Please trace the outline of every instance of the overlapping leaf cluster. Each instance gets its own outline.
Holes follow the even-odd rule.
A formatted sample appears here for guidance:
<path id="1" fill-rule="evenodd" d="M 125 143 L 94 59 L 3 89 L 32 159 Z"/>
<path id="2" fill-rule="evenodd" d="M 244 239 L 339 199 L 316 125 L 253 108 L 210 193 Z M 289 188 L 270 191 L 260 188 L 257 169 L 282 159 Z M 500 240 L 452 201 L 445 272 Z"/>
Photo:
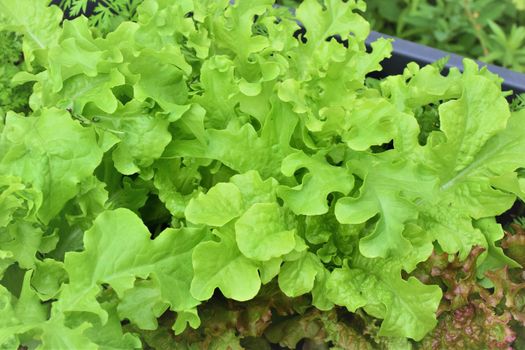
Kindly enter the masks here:
<path id="1" fill-rule="evenodd" d="M 219 291 L 227 298 L 244 302 L 257 296 L 263 286 L 274 282 L 287 297 L 311 296 L 311 304 L 322 311 L 338 305 L 383 320 L 378 335 L 419 340 L 436 325 L 436 313 L 442 294 L 440 287 L 404 277 L 436 250 L 466 259 L 474 245 L 486 249 L 478 260 L 478 274 L 506 265 L 517 266 L 495 244 L 504 234 L 494 217 L 509 209 L 517 196 L 523 198 L 523 182 L 516 170 L 525 165 L 524 111 L 511 113 L 497 77 L 466 60 L 464 74 L 454 70 L 444 78 L 435 67 L 408 66 L 403 75 L 388 77 L 377 89 L 365 86 L 365 75 L 378 69 L 392 48 L 387 40 L 377 40 L 366 53 L 364 42 L 370 26 L 355 10 L 364 10 L 363 2 L 334 0 L 303 2 L 294 15 L 267 0 L 241 1 L 146 0 L 137 8 L 137 22 L 125 22 L 104 36 L 91 30 L 85 17 L 62 22 L 62 11 L 44 1 L 0 1 L 0 28 L 21 34 L 26 69 L 15 76 L 11 84 L 33 84 L 29 115 L 6 112 L 0 127 L 0 272 L 3 277 L 0 289 L 0 344 L 10 349 L 22 345 L 44 349 L 141 348 L 137 335 L 121 328 L 126 319 L 137 329 L 154 330 L 167 309 L 177 314 L 172 328 L 176 334 L 201 325 L 197 307 Z M 303 37 L 294 38 L 299 22 L 307 29 Z M 434 121 L 428 123 L 426 109 L 437 108 Z M 331 38 L 336 35 L 349 42 L 347 48 Z"/>

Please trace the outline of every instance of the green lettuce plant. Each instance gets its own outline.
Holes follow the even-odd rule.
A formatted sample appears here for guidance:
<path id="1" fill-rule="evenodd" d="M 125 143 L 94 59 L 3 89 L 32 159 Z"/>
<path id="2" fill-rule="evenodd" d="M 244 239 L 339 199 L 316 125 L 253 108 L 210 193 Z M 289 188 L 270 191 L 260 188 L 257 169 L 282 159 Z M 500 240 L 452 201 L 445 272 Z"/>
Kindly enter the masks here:
<path id="1" fill-rule="evenodd" d="M 137 9 L 137 21 L 125 21 L 106 34 L 91 28 L 86 17 L 62 21 L 63 11 L 42 1 L 0 1 L 0 28 L 23 36 L 24 67 L 9 83 L 32 85 L 28 113 L 3 112 L 0 125 L 0 311 L 0 343 L 4 348 L 69 349 L 141 349 L 148 331 L 165 330 L 165 318 L 172 320 L 168 326 L 177 337 L 201 326 L 201 314 L 220 297 L 237 302 L 256 300 L 272 285 L 286 298 L 305 298 L 308 306 L 323 311 L 343 309 L 379 321 L 376 336 L 406 347 L 422 338 L 436 326 L 443 287 L 408 275 L 434 253 L 456 255 L 463 262 L 475 246 L 485 250 L 476 260 L 476 277 L 487 287 L 493 283 L 484 273 L 507 266 L 520 266 L 497 246 L 505 233 L 495 219 L 525 195 L 519 169 L 525 166 L 524 111 L 511 112 L 499 78 L 466 59 L 464 73 L 454 70 L 444 77 L 435 66 L 409 65 L 402 75 L 388 77 L 373 88 L 364 83 L 367 74 L 381 69 L 380 62 L 391 54 L 391 42 L 380 38 L 367 53 L 364 42 L 371 28 L 357 12 L 365 9 L 362 1 L 305 0 L 294 14 L 283 8 L 273 8 L 273 0 L 241 1 L 145 0 Z M 236 340 L 227 336 L 214 348 L 231 348 Z M 347 48 L 330 37 L 336 34 L 348 42 Z M 299 21 L 307 33 L 295 39 Z M 196 348 L 181 341 L 181 348 Z"/>

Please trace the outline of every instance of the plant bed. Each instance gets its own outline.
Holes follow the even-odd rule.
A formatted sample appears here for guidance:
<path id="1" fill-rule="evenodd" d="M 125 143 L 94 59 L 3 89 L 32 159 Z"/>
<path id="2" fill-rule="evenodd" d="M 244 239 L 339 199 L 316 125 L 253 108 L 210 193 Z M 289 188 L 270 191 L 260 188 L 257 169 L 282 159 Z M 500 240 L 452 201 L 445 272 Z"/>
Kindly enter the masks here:
<path id="1" fill-rule="evenodd" d="M 65 21 L 60 9 L 45 2 L 0 0 L 0 31 L 9 31 L 13 50 L 23 50 L 23 61 L 10 54 L 6 60 L 14 72 L 9 87 L 19 84 L 30 90 L 30 96 L 0 109 L 0 313 L 0 346 L 10 349 L 265 349 L 276 348 L 321 349 L 368 349 L 503 348 L 523 346 L 525 281 L 522 273 L 524 233 L 520 220 L 504 227 L 496 221 L 524 194 L 525 111 L 510 107 L 498 76 L 466 59 L 463 72 L 452 68 L 444 75 L 437 65 L 408 64 L 401 74 L 370 80 L 393 50 L 391 41 L 380 38 L 366 47 L 370 26 L 359 14 L 363 4 L 352 1 L 327 0 L 324 7 L 316 0 L 305 0 L 294 14 L 267 1 L 144 1 L 129 20 L 106 26 L 81 18 Z M 299 21 L 307 30 L 296 39 Z M 347 45 L 328 39 L 338 35 Z"/>

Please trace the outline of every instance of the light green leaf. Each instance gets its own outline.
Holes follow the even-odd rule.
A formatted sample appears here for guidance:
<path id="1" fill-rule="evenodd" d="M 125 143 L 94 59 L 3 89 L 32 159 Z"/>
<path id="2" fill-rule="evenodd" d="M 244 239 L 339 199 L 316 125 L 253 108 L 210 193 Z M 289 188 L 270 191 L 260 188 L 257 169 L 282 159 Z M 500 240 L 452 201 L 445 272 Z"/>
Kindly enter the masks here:
<path id="1" fill-rule="evenodd" d="M 449 102 L 451 107 L 443 107 L 440 113 L 446 125 L 444 130 L 450 130 L 447 138 L 440 141 L 439 132 L 434 134 L 434 140 L 427 145 L 425 161 L 441 176 L 441 184 L 435 200 L 422 203 L 419 224 L 427 230 L 447 253 L 452 254 L 459 252 L 461 258 L 466 258 L 472 246 L 477 245 L 487 247 L 485 238 L 480 230 L 472 225 L 472 220 L 499 215 L 512 206 L 515 196 L 494 188 L 491 182 L 499 177 L 507 174 L 525 165 L 522 155 L 525 150 L 525 141 L 519 134 L 519 129 L 525 121 L 525 113 L 514 113 L 509 117 L 508 107 L 497 86 L 490 80 L 481 76 L 465 77 L 467 88 L 460 100 Z M 492 103 L 483 105 L 483 109 L 469 107 L 472 99 L 483 98 Z M 500 188 L 507 189 L 506 183 L 499 182 Z M 491 121 L 493 118 L 498 120 L 494 125 Z M 463 121 L 460 126 L 458 119 Z"/>
<path id="2" fill-rule="evenodd" d="M 230 168 L 240 173 L 256 170 L 262 178 L 273 177 L 277 179 L 281 178 L 280 166 L 283 159 L 292 152 L 290 142 L 297 123 L 297 117 L 290 108 L 280 103 L 276 103 L 266 117 L 261 128 L 260 135 L 250 123 L 240 126 L 235 122 L 230 123 L 225 130 L 208 129 L 205 144 L 198 140 L 175 140 L 166 149 L 165 156 L 176 157 L 192 157 L 218 160 Z"/>
<path id="3" fill-rule="evenodd" d="M 364 151 L 374 145 L 380 145 L 388 142 L 394 138 L 397 130 L 398 119 L 403 118 L 393 105 L 389 103 L 383 98 L 370 98 L 356 101 L 348 117 L 349 121 L 348 130 L 343 135 L 343 139 L 352 150 Z"/>
<path id="4" fill-rule="evenodd" d="M 85 334 L 90 340 L 96 344 L 98 349 L 110 350 L 143 349 L 143 345 L 138 335 L 130 333 L 124 333 L 122 327 L 121 322 L 118 316 L 116 308 L 116 301 L 111 302 L 106 302 L 102 303 L 102 306 L 109 316 L 108 321 L 103 325 L 99 322 L 95 322 L 94 325 L 86 330 Z"/>
<path id="5" fill-rule="evenodd" d="M 194 329 L 196 329 L 201 325 L 201 321 L 197 313 L 197 309 L 193 309 L 185 311 L 177 313 L 177 318 L 174 323 L 172 328 L 176 335 L 181 334 L 185 330 L 187 325 Z"/>
<path id="6" fill-rule="evenodd" d="M 230 225 L 214 231 L 220 241 L 210 241 L 201 243 L 194 249 L 193 256 L 193 266 L 195 275 L 191 284 L 191 295 L 198 300 L 207 300 L 212 297 L 215 288 L 219 288 L 225 297 L 240 301 L 244 301 L 252 299 L 258 293 L 261 283 L 258 271 L 258 266 L 240 252 L 235 241 L 235 232 Z"/>
<path id="7" fill-rule="evenodd" d="M 330 165 L 326 160 L 323 155 L 319 154 L 311 157 L 302 152 L 298 152 L 290 155 L 283 160 L 281 170 L 285 176 L 293 176 L 295 171 L 302 168 L 308 169 L 309 173 L 304 176 L 301 184 L 295 187 L 291 188 L 283 186 L 279 187 L 278 194 L 292 210 L 296 215 L 319 215 L 328 212 L 327 196 L 333 192 L 338 192 L 346 195 L 351 191 L 354 185 L 354 179 L 351 173 L 347 169 Z"/>
<path id="8" fill-rule="evenodd" d="M 167 117 L 159 114 L 150 113 L 152 107 L 133 99 L 132 101 L 121 107 L 114 113 L 110 115 L 97 114 L 93 117 L 96 122 L 96 126 L 108 133 L 115 134 L 121 141 L 113 152 L 113 159 L 116 169 L 123 174 L 130 175 L 141 171 L 141 169 L 151 166 L 156 159 L 160 158 L 165 148 L 171 140 L 172 136 L 167 129 L 170 123 Z"/>
<path id="9" fill-rule="evenodd" d="M 63 207 L 65 203 L 76 195 L 78 183 L 92 175 L 95 168 L 100 162 L 102 158 L 102 152 L 97 143 L 94 131 L 89 128 L 84 128 L 78 123 L 72 120 L 67 112 L 55 109 L 43 110 L 38 117 L 34 116 L 25 118 L 12 115 L 7 118 L 5 127 L 0 137 L 0 173 L 18 176 L 25 183 L 30 184 L 36 189 L 42 192 L 43 198 L 42 206 L 38 212 L 38 217 L 45 223 L 49 222 Z"/>
<path id="10" fill-rule="evenodd" d="M 459 181 L 476 170 L 478 164 L 484 164 L 476 160 L 477 156 L 489 139 L 505 129 L 510 113 L 508 105 L 498 86 L 492 81 L 480 75 L 466 75 L 463 79 L 463 93 L 461 98 L 444 103 L 439 107 L 440 123 L 442 132 L 446 137 L 446 141 L 442 142 L 438 134 L 431 135 L 428 144 L 428 160 L 439 173 L 443 189 L 451 188 Z"/>
<path id="11" fill-rule="evenodd" d="M 191 266 L 191 255 L 195 246 L 204 239 L 207 230 L 186 228 L 178 229 L 166 229 L 154 240 L 150 240 L 150 234 L 140 219 L 132 212 L 126 209 L 118 209 L 102 213 L 95 221 L 92 228 L 84 234 L 84 251 L 66 253 L 65 266 L 69 276 L 69 283 L 64 286 L 57 307 L 62 311 L 83 311 L 92 312 L 104 317 L 104 313 L 95 299 L 102 283 L 109 284 L 121 298 L 128 290 L 132 289 L 137 278 L 147 279 L 152 274 L 158 280 L 162 299 L 175 311 L 190 309 L 199 303 L 189 293 L 190 284 L 193 277 L 193 270 Z M 114 251 L 122 252 L 115 256 Z"/>
<path id="12" fill-rule="evenodd" d="M 118 107 L 118 100 L 112 89 L 125 83 L 125 77 L 115 69 L 105 73 L 99 73 L 94 77 L 82 75 L 76 75 L 63 82 L 62 88 L 59 92 L 53 93 L 50 86 L 46 85 L 46 76 L 41 77 L 42 82 L 37 82 L 34 87 L 35 94 L 31 98 L 33 108 L 54 106 L 62 108 L 69 108 L 76 114 L 84 114 L 87 105 L 91 104 L 97 107 L 102 111 L 106 113 L 114 113 Z"/>
<path id="13" fill-rule="evenodd" d="M 254 16 L 262 16 L 274 2 L 271 0 L 258 0 L 260 1 L 248 3 L 240 2 L 235 2 L 233 6 L 227 6 L 225 12 L 225 16 L 216 18 L 214 24 L 211 28 L 210 36 L 218 39 L 214 42 L 221 48 L 232 50 L 242 61 L 247 60 L 250 54 L 261 51 L 270 45 L 268 38 L 262 35 L 252 35 L 252 26 Z"/>
<path id="14" fill-rule="evenodd" d="M 279 274 L 282 262 L 282 258 L 278 257 L 280 258 L 274 258 L 264 262 L 260 265 L 259 270 L 260 277 L 263 284 L 267 284 L 268 283 L 275 277 Z"/>
<path id="15" fill-rule="evenodd" d="M 41 204 L 42 200 L 42 194 L 38 191 L 27 186 L 22 183 L 20 178 L 4 175 L 0 175 L 0 227 L 6 227 L 16 218 L 22 218 L 32 221 L 36 219 L 35 215 Z"/>
<path id="16" fill-rule="evenodd" d="M 328 288 L 328 281 L 330 277 L 330 273 L 327 269 L 323 267 L 317 274 L 315 278 L 314 286 L 312 290 L 312 303 L 317 309 L 322 310 L 330 310 L 334 307 L 334 303 L 329 299 L 330 292 Z"/>
<path id="17" fill-rule="evenodd" d="M 357 159 L 349 162 L 351 167 L 355 167 L 359 164 L 360 170 L 365 172 L 364 182 L 360 190 L 360 194 L 357 198 L 347 197 L 338 200 L 334 211 L 338 221 L 344 224 L 357 224 L 365 222 L 379 214 L 374 231 L 360 241 L 359 246 L 360 252 L 367 257 L 376 257 L 403 256 L 413 249 L 410 243 L 403 235 L 406 222 L 417 219 L 419 209 L 416 203 L 422 200 L 431 201 L 436 185 L 437 179 L 424 172 L 417 166 L 408 161 L 391 162 L 387 159 L 372 156 L 363 159 L 363 163 L 358 163 Z M 407 267 L 416 265 L 419 261 L 406 260 Z"/>
<path id="18" fill-rule="evenodd" d="M 191 200 L 186 208 L 185 213 L 186 218 L 191 222 L 198 224 L 204 224 L 221 227 L 233 219 L 241 215 L 243 205 L 241 193 L 238 187 L 230 183 L 219 183 L 213 187 L 205 194 L 199 194 L 199 196 Z"/>
<path id="19" fill-rule="evenodd" d="M 354 35 L 358 40 L 363 41 L 368 35 L 370 29 L 367 21 L 358 14 L 352 11 L 358 8 L 363 9 L 359 4 L 359 2 L 353 1 L 342 2 L 337 0 L 328 0 L 325 9 L 315 0 L 306 0 L 301 3 L 297 10 L 297 17 L 307 30 L 307 36 L 309 45 L 313 47 L 317 46 L 330 36 L 336 35 L 340 35 L 343 40 L 348 38 L 350 35 Z"/>
<path id="20" fill-rule="evenodd" d="M 106 209 L 106 206 L 110 195 L 106 189 L 106 184 L 100 181 L 95 177 L 90 177 L 79 184 L 79 192 L 76 197 L 67 204 L 65 208 L 66 213 L 65 218 L 68 224 L 71 226 L 77 225 L 85 230 L 90 228 L 95 218 Z"/>
<path id="21" fill-rule="evenodd" d="M 74 329 L 67 327 L 58 321 L 54 321 L 45 324 L 45 329 L 42 335 L 42 345 L 37 348 L 39 350 L 61 350 L 78 349 L 95 350 L 99 348 L 96 344 L 90 341 L 84 334 L 89 327 L 89 323 L 83 323 L 81 326 Z"/>
<path id="22" fill-rule="evenodd" d="M 251 206 L 235 223 L 236 240 L 240 251 L 248 258 L 261 261 L 266 261 L 286 254 L 293 250 L 295 246 L 295 230 L 288 229 L 282 208 L 276 202 L 271 203 L 257 203 Z"/>
<path id="23" fill-rule="evenodd" d="M 381 83 L 380 87 L 382 92 L 400 111 L 407 112 L 411 112 L 415 108 L 434 103 L 459 97 L 461 94 L 461 87 L 459 71 L 452 69 L 448 76 L 444 77 L 439 69 L 432 65 L 427 65 L 421 68 L 416 63 L 410 62 L 402 75 L 395 75 L 389 76 Z"/>
<path id="24" fill-rule="evenodd" d="M 246 209 L 250 208 L 253 204 L 260 203 L 268 203 L 275 202 L 277 197 L 276 194 L 277 182 L 274 178 L 269 178 L 263 181 L 260 175 L 257 171 L 249 171 L 243 174 L 234 175 L 230 180 L 230 182 L 236 185 L 240 191 L 243 199 L 244 207 Z"/>
<path id="25" fill-rule="evenodd" d="M 482 194 L 481 192 L 489 192 L 489 194 L 498 196 L 497 192 L 491 191 L 489 184 L 489 179 L 497 176 L 506 174 L 524 166 L 525 163 L 520 155 L 525 151 L 525 141 L 520 135 L 520 128 L 525 121 L 525 113 L 523 110 L 514 114 L 509 118 L 505 128 L 482 144 L 476 154 L 471 157 L 468 165 L 460 171 L 456 171 L 454 176 L 440 186 L 442 190 L 455 190 L 456 194 L 460 195 L 462 190 L 469 188 L 469 192 L 473 192 L 478 196 Z M 484 205 L 475 206 L 470 200 L 469 212 L 476 218 L 491 215 L 483 210 Z M 506 120 L 508 110 L 506 106 L 489 112 Z M 463 200 L 468 201 L 468 196 L 462 196 Z M 505 210 L 500 207 L 496 207 L 498 211 Z M 499 105 L 495 102 L 493 109 Z M 478 182 L 477 189 L 475 182 Z M 434 153 L 432 157 L 437 157 Z M 495 203 L 487 203 L 493 205 Z"/>
<path id="26" fill-rule="evenodd" d="M 41 246 L 43 233 L 42 229 L 31 223 L 20 221 L 10 225 L 4 230 L 0 230 L 0 247 L 5 251 L 11 252 L 13 257 L 22 268 L 33 268 L 36 258 L 35 256 Z"/>
<path id="27" fill-rule="evenodd" d="M 279 286 L 283 293 L 290 297 L 296 297 L 308 293 L 313 289 L 316 276 L 320 273 L 323 273 L 322 265 L 318 257 L 314 253 L 306 252 L 300 259 L 285 262 L 282 266 L 278 278 Z"/>
<path id="28" fill-rule="evenodd" d="M 0 250 L 2 253 L 0 259 L 0 276 L 9 265 L 16 261 L 21 268 L 33 268 L 37 251 L 43 251 L 42 246 L 42 241 L 43 231 L 37 224 L 36 214 L 42 202 L 42 194 L 38 191 L 21 183 L 20 178 L 12 176 L 0 176 Z"/>
<path id="29" fill-rule="evenodd" d="M 147 330 L 155 330 L 158 326 L 157 318 L 163 314 L 170 305 L 163 301 L 159 281 L 154 278 L 147 280 L 143 280 L 137 281 L 132 289 L 127 290 L 117 308 L 119 316 L 123 319 L 127 319 L 142 329 Z"/>
<path id="30" fill-rule="evenodd" d="M 419 217 L 418 223 L 432 238 L 438 242 L 442 250 L 450 254 L 459 253 L 460 259 L 465 259 L 468 255 L 472 247 L 476 245 L 485 246 L 485 240 L 480 230 L 473 227 L 471 217 L 466 213 L 464 207 L 449 206 L 442 204 L 448 202 L 437 202 L 435 203 L 428 203 L 423 207 Z"/>
<path id="31" fill-rule="evenodd" d="M 344 306 L 352 312 L 359 308 L 364 307 L 365 311 L 375 317 L 384 319 L 378 335 L 387 336 L 399 336 L 412 338 L 417 341 L 423 338 L 437 323 L 435 312 L 441 299 L 442 293 L 438 286 L 424 285 L 412 276 L 407 281 L 401 278 L 400 264 L 388 259 L 369 259 L 358 256 L 350 262 L 350 266 L 335 269 L 329 278 L 327 288 L 329 297 L 335 304 Z"/>
<path id="32" fill-rule="evenodd" d="M 63 263 L 59 261 L 51 259 L 44 259 L 43 261 L 37 260 L 35 265 L 36 265 L 31 278 L 31 285 L 38 296 L 41 300 L 46 301 L 55 298 L 59 292 L 62 286 L 62 284 L 66 282 L 68 278 L 67 273 L 64 268 Z"/>
<path id="33" fill-rule="evenodd" d="M 200 166 L 207 163 L 207 161 L 201 162 L 192 161 L 185 163 L 183 159 L 179 158 L 178 159 L 160 160 L 155 163 L 155 173 L 153 181 L 155 187 L 158 191 L 159 198 L 174 217 L 181 218 L 185 217 L 184 213 L 186 208 L 193 196 L 194 192 L 199 191 L 194 187 L 194 183 L 203 177 L 198 170 Z M 143 197 L 147 199 L 147 192 Z"/>
<path id="34" fill-rule="evenodd" d="M 134 95 L 137 100 L 144 101 L 148 98 L 150 98 L 157 102 L 166 112 L 176 112 L 178 106 L 186 104 L 188 93 L 188 89 L 181 68 L 177 67 L 177 62 L 183 62 L 184 68 L 188 65 L 184 60 L 183 56 L 178 47 L 171 47 L 158 53 L 150 52 L 144 50 L 140 56 L 130 65 L 130 71 L 135 74 L 139 74 L 140 78 L 134 86 Z"/>
<path id="35" fill-rule="evenodd" d="M 520 267 L 519 263 L 506 256 L 502 248 L 497 246 L 497 242 L 501 240 L 504 236 L 504 231 L 500 224 L 498 224 L 494 218 L 484 218 L 486 219 L 477 220 L 473 225 L 482 232 L 486 241 L 484 245 L 480 245 L 487 249 L 478 258 L 476 262 L 477 264 L 477 271 L 476 271 L 478 278 L 485 278 L 485 271 L 500 269 L 504 267 Z"/>
<path id="36" fill-rule="evenodd" d="M 23 50 L 26 64 L 29 68 L 34 60 L 39 58 L 39 54 L 56 44 L 59 32 L 59 28 L 62 18 L 62 12 L 55 6 L 47 6 L 50 4 L 45 0 L 23 0 L 15 2 L 8 0 L 2 0 L 0 3 L 0 30 L 6 29 L 24 34 Z"/>
<path id="37" fill-rule="evenodd" d="M 20 296 L 17 301 L 3 286 L 0 286 L 0 296 L 1 304 L 0 308 L 3 316 L 0 322 L 0 346 L 7 348 L 18 348 L 21 339 L 33 341 L 38 345 L 37 349 L 54 350 L 65 350 L 75 348 L 80 348 L 90 350 L 97 349 L 97 346 L 88 339 L 83 333 L 89 325 L 85 323 L 76 328 L 69 328 L 65 326 L 63 318 L 59 315 L 52 315 L 50 319 L 47 319 L 49 311 L 46 306 L 41 304 L 40 300 L 30 286 L 31 273 L 30 271 L 25 274 L 22 286 L 22 290 Z"/>

